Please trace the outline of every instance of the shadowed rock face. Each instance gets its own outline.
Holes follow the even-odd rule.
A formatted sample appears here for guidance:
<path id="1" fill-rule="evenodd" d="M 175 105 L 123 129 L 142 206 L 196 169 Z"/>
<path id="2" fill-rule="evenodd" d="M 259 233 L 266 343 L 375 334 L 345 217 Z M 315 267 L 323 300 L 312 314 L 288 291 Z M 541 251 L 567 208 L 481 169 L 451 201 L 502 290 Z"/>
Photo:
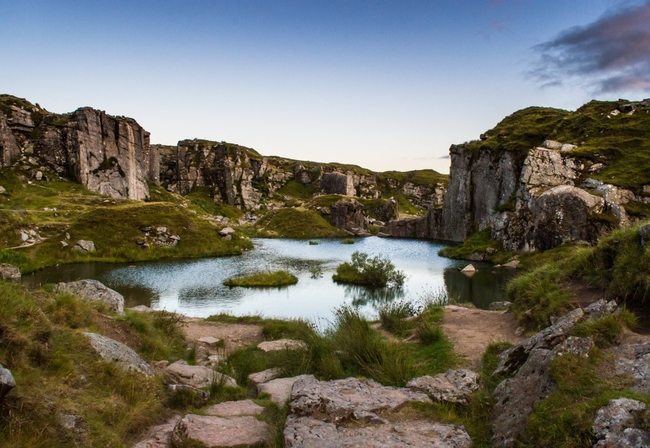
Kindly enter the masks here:
<path id="1" fill-rule="evenodd" d="M 10 165 L 12 161 L 16 159 L 20 154 L 20 150 L 13 134 L 10 129 L 7 118 L 1 111 L 0 113 L 0 167 L 6 167 Z"/>

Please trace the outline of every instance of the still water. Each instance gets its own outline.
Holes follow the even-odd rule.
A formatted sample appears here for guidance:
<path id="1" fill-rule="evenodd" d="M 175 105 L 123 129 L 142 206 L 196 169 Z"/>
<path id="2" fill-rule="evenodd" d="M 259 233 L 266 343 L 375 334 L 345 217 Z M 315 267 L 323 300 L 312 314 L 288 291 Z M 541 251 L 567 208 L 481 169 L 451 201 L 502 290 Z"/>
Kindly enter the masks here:
<path id="1" fill-rule="evenodd" d="M 45 269 L 34 274 L 22 277 L 30 286 L 89 278 L 96 279 L 124 295 L 127 307 L 143 304 L 153 308 L 179 312 L 188 316 L 203 317 L 223 312 L 235 315 L 260 314 L 267 317 L 304 318 L 312 320 L 329 319 L 333 310 L 343 304 L 351 304 L 359 307 L 363 313 L 372 316 L 380 306 L 388 301 L 403 299 L 416 301 L 442 291 L 463 301 L 473 302 L 478 308 L 485 308 L 493 301 L 502 300 L 504 286 L 513 270 L 496 268 L 486 263 L 473 263 L 480 271 L 470 277 L 458 271 L 468 262 L 445 259 L 436 255 L 444 244 L 425 241 L 391 239 L 371 237 L 355 239 L 355 244 L 345 245 L 338 240 L 321 239 L 318 245 L 310 245 L 306 240 L 272 239 L 254 239 L 254 249 L 240 256 L 125 264 L 91 263 L 67 265 Z M 331 279 L 339 263 L 350 260 L 353 251 L 362 251 L 374 256 L 380 254 L 389 258 L 397 268 L 404 271 L 408 277 L 401 289 L 370 288 L 337 284 Z M 230 288 L 221 284 L 225 279 L 258 271 L 286 269 L 299 278 L 297 285 L 279 288 Z"/>

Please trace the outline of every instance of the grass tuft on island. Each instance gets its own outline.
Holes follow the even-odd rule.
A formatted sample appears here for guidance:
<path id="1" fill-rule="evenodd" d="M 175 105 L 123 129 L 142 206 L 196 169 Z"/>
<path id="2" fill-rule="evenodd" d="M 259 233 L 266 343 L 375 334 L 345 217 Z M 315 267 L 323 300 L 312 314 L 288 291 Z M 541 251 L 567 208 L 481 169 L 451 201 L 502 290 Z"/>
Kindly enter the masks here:
<path id="1" fill-rule="evenodd" d="M 268 272 L 259 272 L 244 276 L 226 279 L 223 283 L 225 286 L 234 287 L 238 286 L 245 287 L 276 287 L 292 285 L 298 283 L 298 278 L 292 274 L 283 270 L 278 271 Z"/>
<path id="2" fill-rule="evenodd" d="M 335 282 L 370 286 L 373 287 L 402 287 L 406 276 L 403 271 L 397 270 L 391 261 L 384 256 L 378 255 L 371 257 L 366 253 L 355 251 L 351 257 L 351 262 L 345 262 L 337 267 L 337 272 L 332 276 Z"/>

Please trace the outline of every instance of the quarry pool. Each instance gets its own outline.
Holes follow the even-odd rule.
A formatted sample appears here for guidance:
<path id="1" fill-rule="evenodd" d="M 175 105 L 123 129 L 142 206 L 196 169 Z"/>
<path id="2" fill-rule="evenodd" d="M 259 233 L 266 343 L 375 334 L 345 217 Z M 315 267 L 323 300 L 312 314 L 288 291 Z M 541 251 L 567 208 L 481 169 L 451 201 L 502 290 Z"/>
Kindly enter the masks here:
<path id="1" fill-rule="evenodd" d="M 127 307 L 141 305 L 178 312 L 192 317 L 203 317 L 224 312 L 235 315 L 258 314 L 268 317 L 319 319 L 330 319 L 333 310 L 343 304 L 351 304 L 359 307 L 368 316 L 376 315 L 377 308 L 388 301 L 402 299 L 415 300 L 444 291 L 462 301 L 473 302 L 478 308 L 486 308 L 492 301 L 503 300 L 503 286 L 513 274 L 513 269 L 496 268 L 486 263 L 473 263 L 480 270 L 470 277 L 458 271 L 468 262 L 445 259 L 437 254 L 444 244 L 426 241 L 370 237 L 357 239 L 354 244 L 341 244 L 341 240 L 327 239 L 315 240 L 317 245 L 304 240 L 272 239 L 254 239 L 254 249 L 240 256 L 151 262 L 128 264 L 90 263 L 66 265 L 49 268 L 23 277 L 23 282 L 33 287 L 44 284 L 88 278 L 96 279 L 124 295 Z M 339 263 L 350 260 L 353 251 L 361 251 L 373 255 L 382 254 L 408 275 L 402 289 L 378 289 L 336 284 L 331 278 Z M 273 270 L 287 269 L 300 279 L 296 285 L 279 288 L 230 288 L 221 284 L 225 279 L 262 270 Z"/>

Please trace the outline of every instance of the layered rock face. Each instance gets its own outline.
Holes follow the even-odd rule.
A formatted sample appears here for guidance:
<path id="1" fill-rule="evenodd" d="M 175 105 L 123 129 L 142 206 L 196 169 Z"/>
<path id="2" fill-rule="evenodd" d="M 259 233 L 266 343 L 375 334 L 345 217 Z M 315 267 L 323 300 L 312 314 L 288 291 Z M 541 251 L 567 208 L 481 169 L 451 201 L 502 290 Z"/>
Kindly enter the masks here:
<path id="1" fill-rule="evenodd" d="M 515 251 L 547 250 L 566 242 L 583 241 L 593 243 L 605 232 L 630 221 L 622 205 L 632 201 L 647 203 L 649 198 L 637 196 L 632 192 L 588 177 L 593 165 L 559 149 L 552 149 L 558 142 L 546 141 L 543 147 L 532 148 L 522 159 L 512 152 L 495 154 L 488 150 L 474 151 L 465 145 L 451 146 L 451 172 L 448 188 L 442 209 L 431 208 L 426 217 L 417 220 L 393 221 L 386 227 L 393 236 L 411 236 L 414 231 L 417 237 L 462 241 L 474 233 L 488 227 L 492 227 L 492 238 L 500 242 L 506 250 Z M 572 145 L 560 144 L 560 148 Z"/>
<path id="2" fill-rule="evenodd" d="M 32 156 L 57 174 L 71 178 L 91 190 L 117 198 L 141 200 L 149 197 L 148 181 L 158 183 L 160 166 L 157 151 L 150 149 L 149 134 L 134 119 L 109 116 L 104 112 L 86 107 L 66 115 L 52 114 L 39 107 L 23 101 L 21 106 L 12 105 L 5 108 L 10 117 L 0 112 L 0 164 L 7 167 L 22 154 Z"/>
<path id="3" fill-rule="evenodd" d="M 89 108 L 81 108 L 71 114 L 66 126 L 41 124 L 40 137 L 36 143 L 35 153 L 58 173 L 69 176 L 91 190 L 116 198 L 141 200 L 149 197 L 148 181 L 159 183 L 159 164 L 157 152 L 150 149 L 149 134 L 134 119 L 113 117 L 100 111 Z"/>

